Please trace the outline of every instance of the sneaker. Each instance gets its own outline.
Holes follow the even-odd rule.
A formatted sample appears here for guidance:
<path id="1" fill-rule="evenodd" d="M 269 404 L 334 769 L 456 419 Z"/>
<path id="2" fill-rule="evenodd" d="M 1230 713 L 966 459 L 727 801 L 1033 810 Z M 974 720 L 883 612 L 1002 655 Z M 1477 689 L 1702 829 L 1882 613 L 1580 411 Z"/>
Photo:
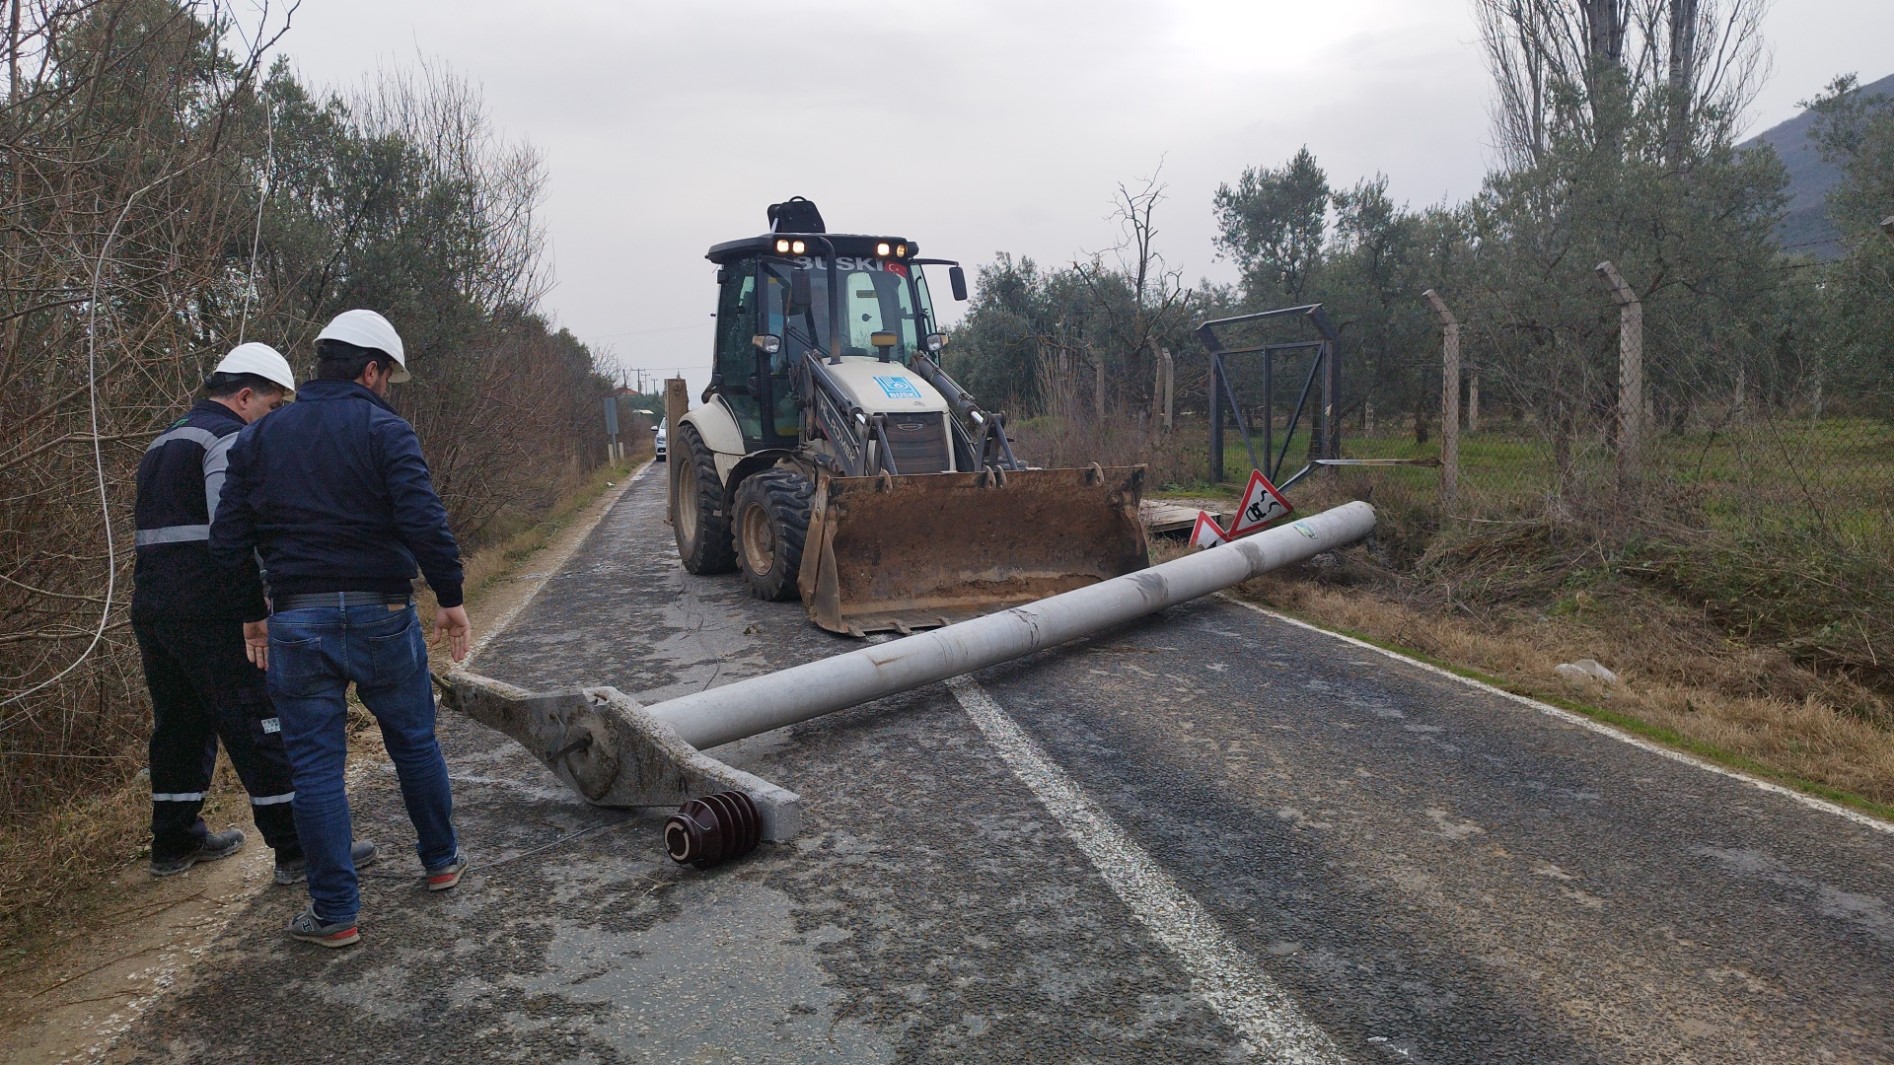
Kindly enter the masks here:
<path id="1" fill-rule="evenodd" d="M 360 937 L 356 922 L 352 920 L 345 922 L 326 922 L 315 913 L 313 905 L 292 919 L 288 926 L 288 932 L 293 938 L 330 948 L 346 947 L 359 941 Z"/>
<path id="2" fill-rule="evenodd" d="M 438 868 L 426 870 L 424 874 L 428 891 L 442 891 L 454 888 L 459 882 L 463 873 L 468 865 L 468 859 L 463 849 L 457 849 L 455 856 L 449 864 Z"/>
<path id="3" fill-rule="evenodd" d="M 289 886 L 305 881 L 307 876 L 306 857 L 299 857 L 278 861 L 275 866 L 274 881 L 277 885 Z M 354 865 L 358 869 L 373 864 L 378 856 L 378 849 L 372 841 L 356 840 L 351 844 L 350 855 Z"/>
<path id="4" fill-rule="evenodd" d="M 194 849 L 182 855 L 166 859 L 153 858 L 150 864 L 150 875 L 161 877 L 181 874 L 200 861 L 212 861 L 228 857 L 241 849 L 246 841 L 242 830 L 233 828 L 220 833 L 210 833 L 200 840 Z"/>

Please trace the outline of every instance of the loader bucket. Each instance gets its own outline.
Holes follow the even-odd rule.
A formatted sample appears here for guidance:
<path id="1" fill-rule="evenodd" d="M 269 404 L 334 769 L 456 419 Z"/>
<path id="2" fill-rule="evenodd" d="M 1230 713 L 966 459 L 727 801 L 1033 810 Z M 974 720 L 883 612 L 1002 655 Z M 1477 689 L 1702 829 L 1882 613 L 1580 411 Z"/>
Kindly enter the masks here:
<path id="1" fill-rule="evenodd" d="M 859 636 L 878 631 L 908 632 L 947 624 L 1020 605 L 1147 567 L 1148 544 L 1139 513 L 1145 467 L 1082 468 L 825 478 L 818 486 L 798 583 L 812 620 L 827 630 Z"/>

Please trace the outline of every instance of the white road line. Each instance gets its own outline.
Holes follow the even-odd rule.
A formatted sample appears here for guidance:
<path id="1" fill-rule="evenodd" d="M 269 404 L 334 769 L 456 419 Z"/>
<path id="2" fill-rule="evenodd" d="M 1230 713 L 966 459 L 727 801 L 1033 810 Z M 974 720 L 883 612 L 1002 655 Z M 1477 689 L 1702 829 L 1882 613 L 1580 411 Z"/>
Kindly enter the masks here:
<path id="1" fill-rule="evenodd" d="M 1461 683 L 1481 691 L 1513 701 L 1553 718 L 1617 740 L 1673 761 L 1736 780 L 1756 788 L 1788 798 L 1809 808 L 1840 817 L 1879 832 L 1894 834 L 1894 824 L 1776 783 L 1750 776 L 1622 731 L 1582 715 L 1511 692 L 1355 638 L 1328 630 L 1249 602 L 1223 595 L 1226 601 L 1288 624 L 1383 655 L 1405 664 Z"/>
<path id="2" fill-rule="evenodd" d="M 1058 767 L 971 677 L 961 675 L 945 683 L 1002 758 L 1061 825 L 1107 883 L 1148 931 L 1182 963 L 1195 993 L 1244 1039 L 1248 1051 L 1280 1063 L 1327 1063 L 1347 1060 L 1326 1033 L 1297 1010 L 1289 996 L 1238 947 L 1194 898 L 1189 895 Z"/>
<path id="3" fill-rule="evenodd" d="M 473 644 L 464 660 L 455 666 L 459 669 L 466 670 L 485 646 L 504 631 L 527 606 L 531 604 L 550 579 L 563 568 L 590 534 L 589 529 L 573 537 L 565 549 L 558 553 L 538 560 L 542 570 L 527 593 L 490 625 Z M 644 464 L 625 478 L 602 505 L 599 515 L 600 522 L 629 488 L 643 477 L 654 463 L 648 459 Z"/>

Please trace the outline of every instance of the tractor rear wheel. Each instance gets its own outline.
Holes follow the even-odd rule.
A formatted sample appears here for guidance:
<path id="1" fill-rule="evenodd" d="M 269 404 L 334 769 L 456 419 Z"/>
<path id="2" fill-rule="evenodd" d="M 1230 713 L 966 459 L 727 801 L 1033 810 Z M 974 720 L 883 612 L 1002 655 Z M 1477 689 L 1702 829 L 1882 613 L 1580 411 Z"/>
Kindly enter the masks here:
<path id="1" fill-rule="evenodd" d="M 679 553 L 686 569 L 693 574 L 712 574 L 728 572 L 736 568 L 729 515 L 724 509 L 724 494 L 713 454 L 693 424 L 679 427 L 677 442 L 680 460 L 672 471 L 675 498 L 674 532 Z"/>
<path id="2" fill-rule="evenodd" d="M 795 470 L 778 467 L 753 474 L 738 486 L 734 509 L 734 534 L 738 566 L 752 594 L 759 599 L 775 601 L 796 599 L 798 595 L 797 580 L 811 515 L 814 487 L 810 479 Z"/>

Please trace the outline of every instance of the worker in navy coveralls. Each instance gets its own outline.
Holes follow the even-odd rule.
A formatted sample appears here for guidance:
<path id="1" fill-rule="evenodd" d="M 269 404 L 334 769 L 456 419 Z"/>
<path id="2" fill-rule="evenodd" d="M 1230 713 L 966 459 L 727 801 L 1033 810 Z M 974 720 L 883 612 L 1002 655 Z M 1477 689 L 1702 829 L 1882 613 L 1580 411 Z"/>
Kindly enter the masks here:
<path id="1" fill-rule="evenodd" d="M 350 682 L 377 722 L 396 772 L 428 889 L 454 888 L 468 862 L 452 827 L 450 782 L 435 732 L 435 707 L 424 636 L 410 596 L 417 566 L 437 596 L 437 632 L 447 638 L 455 661 L 468 653 L 469 622 L 463 606 L 460 554 L 412 427 L 386 401 L 390 384 L 408 379 L 403 343 L 391 324 L 375 311 L 350 310 L 333 319 L 317 337 L 318 372 L 292 406 L 244 431 L 232 448 L 223 495 L 211 532 L 212 555 L 230 564 L 260 550 L 273 595 L 267 630 L 245 634 L 252 660 L 266 670 L 294 774 L 294 817 L 307 856 L 310 905 L 288 925 L 293 938 L 337 948 L 358 942 L 359 880 L 350 854 L 352 829 L 344 779 L 347 748 L 345 692 Z"/>
<path id="2" fill-rule="evenodd" d="M 213 771 L 219 738 L 250 797 L 254 822 L 275 854 L 277 883 L 296 884 L 304 876 L 304 859 L 292 818 L 293 786 L 279 726 L 264 680 L 245 658 L 243 625 L 263 620 L 267 611 L 253 556 L 244 556 L 227 565 L 212 561 L 208 531 L 225 478 L 228 454 L 240 430 L 294 398 L 295 380 L 288 362 L 270 346 L 252 342 L 231 350 L 205 381 L 207 394 L 149 445 L 138 468 L 135 509 L 135 559 L 132 622 L 153 706 L 149 769 L 153 801 L 150 872 L 165 877 L 237 852 L 246 840 L 240 828 L 211 833 L 199 815 Z M 360 859 L 373 860 L 373 845 L 368 844 Z"/>

